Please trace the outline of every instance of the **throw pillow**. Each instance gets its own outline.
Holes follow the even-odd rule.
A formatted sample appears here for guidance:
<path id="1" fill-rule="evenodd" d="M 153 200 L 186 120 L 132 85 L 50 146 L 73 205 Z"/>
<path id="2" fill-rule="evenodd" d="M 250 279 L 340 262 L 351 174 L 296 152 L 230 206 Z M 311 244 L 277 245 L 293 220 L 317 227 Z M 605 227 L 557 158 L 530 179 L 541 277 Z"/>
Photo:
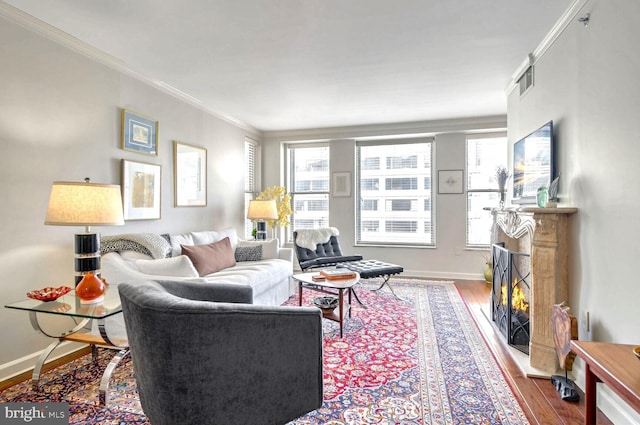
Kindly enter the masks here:
<path id="1" fill-rule="evenodd" d="M 278 239 L 269 239 L 271 240 L 251 241 L 245 240 L 241 240 L 237 243 L 239 247 L 243 247 L 262 246 L 262 259 L 275 259 L 279 258 L 278 249 L 279 244 Z"/>
<path id="2" fill-rule="evenodd" d="M 136 260 L 136 265 L 141 272 L 150 275 L 181 277 L 196 277 L 200 276 L 187 255 L 180 255 L 180 256 L 163 259 L 151 260 Z"/>
<path id="3" fill-rule="evenodd" d="M 204 245 L 182 245 L 182 254 L 187 255 L 198 272 L 201 277 L 236 265 L 234 253 L 229 238 L 225 238 L 217 242 Z"/>
<path id="4" fill-rule="evenodd" d="M 237 246 L 235 253 L 235 258 L 237 262 L 252 261 L 258 261 L 262 259 L 262 246 L 258 245 L 253 247 L 247 247 Z"/>
<path id="5" fill-rule="evenodd" d="M 182 234 L 170 235 L 171 247 L 171 256 L 173 257 L 181 255 L 182 251 L 181 246 L 184 245 L 195 245 L 192 234 L 190 233 Z"/>

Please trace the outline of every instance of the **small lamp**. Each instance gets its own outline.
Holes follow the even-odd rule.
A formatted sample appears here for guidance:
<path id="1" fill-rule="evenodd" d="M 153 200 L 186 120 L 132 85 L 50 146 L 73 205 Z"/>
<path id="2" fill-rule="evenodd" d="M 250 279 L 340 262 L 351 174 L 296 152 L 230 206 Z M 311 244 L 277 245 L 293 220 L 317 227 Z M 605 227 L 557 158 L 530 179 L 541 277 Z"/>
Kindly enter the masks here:
<path id="1" fill-rule="evenodd" d="M 116 185 L 99 184 L 91 183 L 87 177 L 84 182 L 53 182 L 45 221 L 45 225 L 82 226 L 86 227 L 85 233 L 75 234 L 75 282 L 77 287 L 84 278 L 91 279 L 100 274 L 100 234 L 91 231 L 90 226 L 124 225 L 122 200 L 120 186 Z M 90 290 L 84 301 L 91 302 L 97 302 L 101 300 L 104 292 L 104 288 L 100 291 Z M 78 287 L 75 292 L 79 294 Z"/>
<path id="2" fill-rule="evenodd" d="M 261 240 L 266 240 L 266 222 L 263 220 L 274 220 L 278 218 L 278 214 L 276 202 L 275 200 L 251 200 L 248 207 L 247 218 L 252 220 L 256 220 L 256 239 Z"/>

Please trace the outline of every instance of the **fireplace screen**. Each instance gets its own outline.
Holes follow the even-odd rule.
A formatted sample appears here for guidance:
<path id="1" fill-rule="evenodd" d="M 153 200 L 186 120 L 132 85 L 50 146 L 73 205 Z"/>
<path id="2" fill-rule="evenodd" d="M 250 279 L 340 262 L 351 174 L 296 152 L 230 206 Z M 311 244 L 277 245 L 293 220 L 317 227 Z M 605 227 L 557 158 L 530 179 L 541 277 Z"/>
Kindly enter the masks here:
<path id="1" fill-rule="evenodd" d="M 492 312 L 492 319 L 505 337 L 508 343 L 524 353 L 529 354 L 530 328 L 529 304 L 530 300 L 530 255 L 511 251 L 505 248 L 503 243 L 494 244 L 492 249 L 493 265 Z"/>

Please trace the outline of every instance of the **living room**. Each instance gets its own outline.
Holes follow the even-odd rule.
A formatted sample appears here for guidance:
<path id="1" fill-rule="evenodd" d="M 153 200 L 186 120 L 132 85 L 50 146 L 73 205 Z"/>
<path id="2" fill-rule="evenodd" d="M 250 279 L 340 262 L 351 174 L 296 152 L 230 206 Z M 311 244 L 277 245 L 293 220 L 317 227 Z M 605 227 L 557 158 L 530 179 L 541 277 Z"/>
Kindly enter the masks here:
<path id="1" fill-rule="evenodd" d="M 331 170 L 354 172 L 356 140 L 393 136 L 424 135 L 434 138 L 438 170 L 465 169 L 465 142 L 469 133 L 506 132 L 510 145 L 549 120 L 554 120 L 560 181 L 560 206 L 576 207 L 579 211 L 570 218 L 568 303 L 581 323 L 588 311 L 592 340 L 632 344 L 639 344 L 638 320 L 634 318 L 640 288 L 628 280 L 639 225 L 633 214 L 640 206 L 633 170 L 640 158 L 638 112 L 640 62 L 633 53 L 640 33 L 633 21 L 640 11 L 634 0 L 574 1 L 570 21 L 554 40 L 537 40 L 546 49 L 535 52 L 535 83 L 532 90 L 521 97 L 516 89 L 508 93 L 506 114 L 405 123 L 323 129 L 264 131 L 220 117 L 141 79 L 133 72 L 97 61 L 98 53 L 69 37 L 65 38 L 44 25 L 40 27 L 2 2 L 0 31 L 2 64 L 0 71 L 0 139 L 5 150 L 0 160 L 4 201 L 1 207 L 6 245 L 0 252 L 0 273 L 5 303 L 24 298 L 25 292 L 45 286 L 57 286 L 73 280 L 73 228 L 43 225 L 51 183 L 58 180 L 78 181 L 88 176 L 95 182 L 120 184 L 122 158 L 162 165 L 162 212 L 160 220 L 128 221 L 124 227 L 98 228 L 103 235 L 131 232 L 179 232 L 227 227 L 244 228 L 244 195 L 243 170 L 245 138 L 262 142 L 262 182 L 264 187 L 282 184 L 284 143 L 317 140 L 329 142 Z M 342 246 L 366 256 L 403 264 L 406 275 L 450 279 L 479 279 L 484 268 L 481 252 L 465 249 L 466 196 L 462 195 L 439 195 L 436 204 L 437 245 L 434 249 L 390 248 L 355 246 L 353 198 L 333 198 L 330 207 L 331 225 L 341 229 Z M 208 195 L 206 208 L 173 208 L 173 139 L 208 148 Z M 7 324 L 0 332 L 6 342 L 0 357 L 4 377 L 21 365 L 34 364 L 35 352 L 44 348 L 49 340 L 33 331 L 26 317 L 2 308 L 0 319 Z M 139 112 L 159 120 L 158 157 L 146 157 L 120 149 L 120 116 L 122 107 Z M 605 390 L 610 411 L 625 410 L 623 403 Z M 578 385 L 584 380 L 584 364 L 575 362 Z M 575 20 L 588 12 L 591 18 L 587 26 Z M 531 51 L 521 51 L 524 60 Z"/>

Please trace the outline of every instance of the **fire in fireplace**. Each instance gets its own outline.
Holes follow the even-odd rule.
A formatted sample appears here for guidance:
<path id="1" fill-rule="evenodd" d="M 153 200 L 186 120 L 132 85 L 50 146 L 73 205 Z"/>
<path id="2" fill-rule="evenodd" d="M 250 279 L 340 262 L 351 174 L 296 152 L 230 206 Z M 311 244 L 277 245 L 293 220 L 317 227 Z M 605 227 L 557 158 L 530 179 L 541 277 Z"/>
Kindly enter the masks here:
<path id="1" fill-rule="evenodd" d="M 524 353 L 529 354 L 530 330 L 529 304 L 530 296 L 530 258 L 528 254 L 510 251 L 504 247 L 504 243 L 494 244 L 492 249 L 493 265 L 492 311 L 492 319 L 498 328 L 505 337 L 508 343 Z"/>

